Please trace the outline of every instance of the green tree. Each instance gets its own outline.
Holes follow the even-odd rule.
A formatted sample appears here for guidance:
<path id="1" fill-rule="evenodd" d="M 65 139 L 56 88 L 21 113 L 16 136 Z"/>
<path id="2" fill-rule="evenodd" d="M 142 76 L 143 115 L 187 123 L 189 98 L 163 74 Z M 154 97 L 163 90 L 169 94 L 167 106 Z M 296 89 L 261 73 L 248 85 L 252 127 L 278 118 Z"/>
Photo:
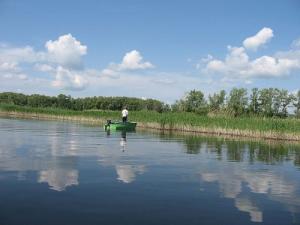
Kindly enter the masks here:
<path id="1" fill-rule="evenodd" d="M 253 88 L 250 97 L 249 109 L 250 113 L 254 114 L 258 114 L 259 112 L 259 103 L 258 101 L 259 97 L 259 93 L 258 88 Z"/>
<path id="2" fill-rule="evenodd" d="M 295 115 L 300 118 L 300 90 L 298 90 L 298 91 L 294 97 L 294 101 L 293 104 L 295 108 Z"/>
<path id="3" fill-rule="evenodd" d="M 237 89 L 239 88 L 233 88 L 230 93 L 229 98 L 227 103 L 227 107 L 230 113 L 234 115 L 234 116 L 238 116 L 241 115 L 246 112 L 248 103 L 247 90 L 243 88 Z"/>
<path id="4" fill-rule="evenodd" d="M 67 96 L 63 94 L 59 94 L 57 97 L 57 103 L 56 103 L 58 108 L 65 108 L 69 109 L 73 108 L 71 106 L 72 101 L 71 103 L 71 96 Z"/>
<path id="5" fill-rule="evenodd" d="M 183 103 L 185 111 L 189 112 L 193 112 L 201 114 L 206 114 L 207 112 L 207 105 L 204 95 L 201 91 L 192 90 L 187 94 L 182 103 Z"/>
<path id="6" fill-rule="evenodd" d="M 258 98 L 259 104 L 259 113 L 263 115 L 264 116 L 269 116 L 269 117 L 274 115 L 273 106 L 274 89 L 272 88 L 266 88 L 259 90 L 259 100 Z"/>
<path id="7" fill-rule="evenodd" d="M 288 111 L 287 112 L 287 107 L 289 106 L 293 99 L 293 95 L 290 95 L 287 90 L 282 89 L 280 90 L 276 88 L 275 90 L 274 88 L 273 105 L 273 112 L 275 116 L 283 117 L 287 117 Z"/>
<path id="8" fill-rule="evenodd" d="M 289 94 L 287 90 L 283 90 L 283 89 L 279 92 L 280 100 L 280 107 L 279 114 L 277 114 L 281 117 L 287 117 L 288 115 L 288 111 L 287 109 L 293 101 L 294 100 L 294 96 L 293 94 Z"/>
<path id="9" fill-rule="evenodd" d="M 273 90 L 273 94 L 272 105 L 272 109 L 273 115 L 278 116 L 280 115 L 280 111 L 282 99 L 282 94 L 281 90 L 280 90 L 276 88 L 274 89 Z"/>
<path id="10" fill-rule="evenodd" d="M 209 102 L 209 107 L 210 111 L 218 111 L 223 107 L 225 100 L 226 93 L 225 90 L 221 90 L 219 93 L 215 93 L 211 96 L 210 94 L 208 98 Z"/>

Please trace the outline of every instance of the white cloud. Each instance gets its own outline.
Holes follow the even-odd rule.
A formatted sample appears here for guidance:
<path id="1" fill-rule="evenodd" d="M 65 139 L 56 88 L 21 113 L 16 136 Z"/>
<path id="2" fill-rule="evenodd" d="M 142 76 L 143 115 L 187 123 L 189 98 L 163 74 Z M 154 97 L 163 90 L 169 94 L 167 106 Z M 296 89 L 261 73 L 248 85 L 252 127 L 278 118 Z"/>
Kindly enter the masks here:
<path id="1" fill-rule="evenodd" d="M 300 69 L 300 58 L 293 58 L 292 55 L 289 57 L 283 57 L 283 53 L 281 57 L 271 56 L 262 56 L 250 61 L 249 56 L 248 56 L 243 47 L 229 47 L 229 51 L 224 60 L 213 59 L 207 63 L 203 71 L 210 73 L 218 73 L 223 75 L 241 78 L 262 77 L 279 77 L 284 76 L 290 74 L 292 70 Z"/>
<path id="2" fill-rule="evenodd" d="M 52 84 L 54 87 L 58 87 L 63 89 L 76 91 L 77 90 L 82 90 L 86 88 L 88 84 L 88 80 L 83 77 L 85 76 L 78 71 L 72 71 L 63 67 L 59 66 L 56 71 L 55 79 L 52 83 Z"/>
<path id="3" fill-rule="evenodd" d="M 269 28 L 263 27 L 256 35 L 246 38 L 243 42 L 243 44 L 246 49 L 254 50 L 254 51 L 258 49 L 261 46 L 265 44 L 274 36 L 273 34 L 273 30 Z"/>
<path id="4" fill-rule="evenodd" d="M 225 60 L 224 61 L 213 59 L 212 60 L 207 62 L 207 70 L 211 71 L 220 72 L 230 73 L 241 70 L 245 70 L 248 66 L 249 58 L 247 54 L 245 53 L 245 49 L 242 47 L 234 47 L 228 46 L 228 50 L 229 52 L 226 56 Z"/>
<path id="5" fill-rule="evenodd" d="M 28 46 L 23 47 L 19 48 L 12 48 L 8 46 L 4 46 L 2 49 L 0 46 L 0 62 L 17 63 L 17 64 L 21 62 L 30 63 L 34 62 L 39 61 L 45 60 L 46 56 L 44 52 L 39 52 L 35 51 L 32 47 Z"/>
<path id="6" fill-rule="evenodd" d="M 196 63 L 195 67 L 197 68 L 195 69 L 201 69 L 203 66 L 204 65 L 213 60 L 213 56 L 209 54 L 207 56 L 203 58 L 197 63 Z"/>
<path id="7" fill-rule="evenodd" d="M 83 70 L 83 62 L 82 58 L 87 52 L 87 47 L 79 42 L 70 34 L 59 36 L 55 41 L 50 40 L 46 42 L 44 51 L 35 51 L 32 47 L 28 46 L 20 48 L 13 48 L 6 45 L 0 47 L 0 75 L 5 78 L 27 80 L 28 76 L 23 71 L 24 66 L 27 66 L 27 70 L 29 69 L 47 73 L 50 73 L 55 79 L 51 84 L 55 87 L 72 90 L 82 90 L 88 85 L 88 81 L 84 76 L 87 71 Z"/>
<path id="8" fill-rule="evenodd" d="M 18 78 L 22 80 L 27 80 L 28 78 L 29 77 L 25 74 L 20 74 L 19 73 Z"/>
<path id="9" fill-rule="evenodd" d="M 160 84 L 170 85 L 175 84 L 175 80 L 168 78 L 155 78 L 157 79 L 152 79 L 152 82 Z"/>
<path id="10" fill-rule="evenodd" d="M 34 67 L 35 70 L 43 72 L 53 72 L 55 69 L 51 66 L 47 64 L 36 64 Z"/>
<path id="11" fill-rule="evenodd" d="M 84 69 L 83 60 L 83 56 L 87 54 L 87 47 L 70 34 L 59 36 L 56 40 L 50 40 L 45 43 L 45 49 L 40 51 L 35 51 L 32 47 L 28 46 L 17 48 L 6 45 L 0 45 L 0 75 L 6 83 L 6 86 L 13 86 L 13 81 L 17 79 L 20 80 L 26 80 L 30 78 L 23 72 L 37 71 L 50 74 L 50 78 L 45 76 L 41 82 L 47 86 L 45 82 L 50 82 L 53 88 L 77 91 L 85 89 L 92 82 L 94 87 L 105 87 L 105 84 L 111 85 L 112 82 L 121 85 L 129 79 L 133 82 L 141 83 L 142 78 L 138 76 L 129 78 L 127 72 L 135 70 L 146 70 L 154 67 L 152 63 L 143 59 L 142 55 L 139 51 L 135 50 L 126 53 L 120 63 L 118 64 L 111 63 L 107 68 L 102 70 Z M 158 79 L 154 78 L 157 82 L 166 83 L 170 83 L 169 79 Z M 34 78 L 29 80 L 31 83 L 38 80 Z M 121 73 L 124 79 L 119 80 Z M 148 82 L 154 83 L 149 78 Z M 20 82 L 17 86 L 22 84 Z"/>
<path id="12" fill-rule="evenodd" d="M 13 74 L 9 73 L 6 73 L 2 75 L 3 77 L 4 78 L 9 79 L 13 78 Z"/>
<path id="13" fill-rule="evenodd" d="M 5 78 L 19 78 L 19 74 L 21 78 L 25 78 L 22 75 L 22 70 L 19 64 L 19 62 L 25 61 L 27 62 L 31 62 L 35 58 L 33 49 L 27 46 L 28 47 L 20 48 L 8 48 L 6 45 L 2 47 L 4 48 L 0 48 L 0 76 L 4 77 Z"/>
<path id="14" fill-rule="evenodd" d="M 280 77 L 288 75 L 294 70 L 300 70 L 300 49 L 296 48 L 294 43 L 293 48 L 287 51 L 278 52 L 271 56 L 265 55 L 252 59 L 251 60 L 249 56 L 246 51 L 248 49 L 244 47 L 234 47 L 228 46 L 227 48 L 228 52 L 224 60 L 216 59 L 210 56 L 209 58 L 206 58 L 202 61 L 205 62 L 202 66 L 202 71 L 209 74 L 219 74 L 223 76 L 228 80 L 232 79 L 236 79 L 249 80 L 254 77 L 258 78 L 263 77 Z M 244 41 L 244 45 L 248 47 L 253 46 L 257 47 L 269 40 L 265 37 L 270 37 L 274 34 L 270 31 L 267 30 L 270 28 L 263 28 L 258 34 L 253 37 L 249 38 Z M 268 36 L 268 33 L 273 34 Z"/>
<path id="15" fill-rule="evenodd" d="M 146 61 L 145 63 L 143 59 L 143 58 L 139 51 L 135 50 L 129 51 L 131 52 L 126 53 L 122 60 L 122 62 L 120 64 L 110 63 L 110 65 L 102 71 L 102 75 L 104 76 L 113 77 L 118 77 L 118 74 L 122 71 L 142 70 L 154 68 L 154 65 L 151 63 Z"/>
<path id="16" fill-rule="evenodd" d="M 82 56 L 86 54 L 87 52 L 87 48 L 84 44 L 83 46 L 78 40 L 70 34 L 66 34 L 68 35 L 63 35 L 58 38 L 59 39 L 54 41 L 50 40 L 46 42 L 45 46 L 48 52 L 48 56 L 50 60 L 62 66 L 69 68 L 81 68 L 83 64 L 82 60 Z"/>
<path id="17" fill-rule="evenodd" d="M 0 76 L 1 76 L 6 79 L 23 80 L 27 80 L 28 78 L 28 76 L 26 74 L 22 73 L 22 71 L 19 67 L 17 63 L 13 62 L 0 62 Z"/>
<path id="18" fill-rule="evenodd" d="M 13 62 L 3 62 L 1 63 L 0 61 L 0 72 L 15 72 L 19 71 L 19 69 L 17 63 Z"/>
<path id="19" fill-rule="evenodd" d="M 292 46 L 294 48 L 300 48 L 300 38 L 298 39 L 293 41 Z"/>
<path id="20" fill-rule="evenodd" d="M 193 89 L 201 89 L 208 93 L 212 92 L 216 89 L 220 89 L 224 86 L 218 86 L 219 82 L 212 83 L 210 78 L 200 78 L 194 75 L 182 73 L 170 73 L 154 71 L 142 75 L 138 73 L 133 73 L 124 71 L 118 73 L 118 77 L 105 76 L 93 77 L 89 76 L 90 91 L 96 94 L 102 93 L 107 96 L 125 96 L 153 98 L 162 100 L 169 103 L 172 103 L 176 100 L 182 97 L 183 93 Z"/>
<path id="21" fill-rule="evenodd" d="M 143 58 L 140 53 L 136 50 L 133 50 L 129 52 L 124 55 L 121 65 L 120 63 L 120 70 L 129 70 L 146 69 L 153 68 L 154 66 L 149 62 L 143 62 Z"/>
<path id="22" fill-rule="evenodd" d="M 12 82 L 15 82 L 19 80 L 24 80 L 22 81 L 28 80 L 28 76 L 26 74 L 22 73 L 5 73 L 1 74 L 0 72 L 0 77 L 4 77 L 2 78 L 7 79 L 14 81 Z"/>
<path id="23" fill-rule="evenodd" d="M 269 56 L 263 56 L 259 58 L 258 58 L 251 62 L 250 63 L 251 68 L 247 71 L 245 71 L 245 74 L 251 76 L 261 75 L 262 76 L 268 76 L 273 77 L 286 75 L 290 74 L 291 70 L 300 68 L 300 61 L 298 60 L 294 60 L 286 58 L 277 58 Z"/>
<path id="24" fill-rule="evenodd" d="M 17 48 L 6 45 L 0 45 L 0 75 L 6 83 L 12 85 L 13 79 L 26 80 L 30 78 L 24 71 L 28 72 L 32 71 L 33 72 L 37 71 L 49 74 L 52 76 L 43 78 L 43 83 L 50 82 L 52 87 L 62 89 L 77 91 L 85 89 L 91 82 L 94 86 L 105 86 L 100 82 L 109 82 L 109 86 L 113 82 L 120 85 L 120 82 L 116 82 L 117 79 L 120 79 L 120 75 L 125 76 L 125 81 L 132 79 L 127 76 L 129 71 L 150 69 L 154 67 L 152 63 L 143 59 L 142 55 L 139 51 L 135 50 L 126 53 L 119 64 L 112 63 L 106 68 L 102 70 L 84 69 L 83 56 L 87 54 L 87 47 L 70 34 L 59 36 L 56 40 L 50 40 L 45 43 L 45 49 L 40 51 L 35 51 L 32 47 L 28 46 Z M 169 83 L 173 83 L 168 79 L 160 79 L 154 78 L 153 81 L 148 78 L 148 82 Z M 141 82 L 137 75 L 132 82 Z M 29 81 L 34 82 L 37 78 L 34 78 Z M 12 81 L 8 83 L 8 78 Z"/>
<path id="25" fill-rule="evenodd" d="M 87 47 L 83 45 L 78 41 L 70 34 L 60 36 L 57 40 L 53 41 L 51 40 L 47 41 L 45 45 L 46 51 L 35 51 L 31 46 L 27 46 L 19 48 L 12 47 L 6 46 L 0 47 L 0 64 L 9 64 L 32 63 L 36 63 L 40 64 L 44 63 L 48 64 L 51 63 L 62 66 L 68 68 L 77 69 L 83 66 L 82 56 L 84 56 L 87 52 Z"/>
<path id="26" fill-rule="evenodd" d="M 119 72 L 111 68 L 107 68 L 103 70 L 102 69 L 101 75 L 105 77 L 114 78 L 118 78 L 121 76 L 117 73 Z"/>

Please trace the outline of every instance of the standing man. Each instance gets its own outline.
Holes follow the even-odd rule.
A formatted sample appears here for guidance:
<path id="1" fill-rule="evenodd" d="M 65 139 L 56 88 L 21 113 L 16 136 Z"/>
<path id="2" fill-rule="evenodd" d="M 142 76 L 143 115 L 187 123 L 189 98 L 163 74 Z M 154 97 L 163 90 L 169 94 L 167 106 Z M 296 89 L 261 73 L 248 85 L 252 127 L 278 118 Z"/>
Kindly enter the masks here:
<path id="1" fill-rule="evenodd" d="M 126 122 L 127 122 L 128 111 L 126 105 L 122 111 L 122 119 L 123 123 Z"/>

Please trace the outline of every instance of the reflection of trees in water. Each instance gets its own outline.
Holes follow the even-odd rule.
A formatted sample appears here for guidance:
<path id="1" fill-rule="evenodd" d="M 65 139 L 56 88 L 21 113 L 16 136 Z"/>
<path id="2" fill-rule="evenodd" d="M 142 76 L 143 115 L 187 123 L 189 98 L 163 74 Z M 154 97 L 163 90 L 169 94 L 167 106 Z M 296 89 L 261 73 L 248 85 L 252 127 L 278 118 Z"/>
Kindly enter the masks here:
<path id="1" fill-rule="evenodd" d="M 300 149 L 299 147 L 281 144 L 276 145 L 256 144 L 258 145 L 251 147 L 253 148 L 249 148 L 249 153 L 251 161 L 258 161 L 270 164 L 280 163 L 293 159 L 299 151 Z"/>
<path id="2" fill-rule="evenodd" d="M 210 140 L 212 139 L 206 139 L 202 137 L 193 136 L 189 136 L 184 138 L 184 145 L 186 148 L 186 153 L 189 154 L 199 154 L 205 145 L 205 149 L 207 149 L 211 152 L 215 152 L 219 159 L 223 158 L 222 157 L 222 147 L 224 143 L 220 141 Z"/>
<path id="3" fill-rule="evenodd" d="M 263 162 L 270 164 L 279 163 L 277 162 L 282 162 L 289 159 L 289 156 L 292 150 L 282 145 L 270 146 L 265 146 L 263 145 L 256 149 L 257 150 L 252 151 L 254 155 L 255 160 Z"/>
<path id="4" fill-rule="evenodd" d="M 182 142 L 185 148 L 187 154 L 200 154 L 202 149 L 216 154 L 216 158 L 219 160 L 225 158 L 230 161 L 239 161 L 237 162 L 246 161 L 253 163 L 259 161 L 268 164 L 280 163 L 289 160 L 293 160 L 296 166 L 300 166 L 300 145 L 296 145 L 291 143 L 269 142 L 265 142 L 237 140 L 231 140 L 221 139 L 213 137 L 207 137 L 191 135 L 180 135 L 169 132 L 165 133 L 160 133 L 160 139 L 167 140 L 176 138 L 180 142 Z"/>
<path id="5" fill-rule="evenodd" d="M 227 160 L 232 161 L 236 161 L 240 162 L 243 161 L 247 161 L 251 163 L 258 161 L 263 162 L 269 164 L 279 163 L 291 159 L 295 153 L 296 149 L 292 147 L 281 144 L 275 145 L 270 145 L 257 142 L 249 142 L 231 141 L 227 141 L 223 144 L 226 146 L 226 152 Z M 220 153 L 224 155 L 224 152 Z"/>
<path id="6" fill-rule="evenodd" d="M 210 146 L 213 146 L 212 150 L 210 151 L 215 152 L 216 156 L 217 154 L 217 159 L 220 160 L 222 159 L 222 149 L 224 145 L 223 142 L 219 141 L 217 142 L 209 141 L 211 142 Z"/>
<path id="7" fill-rule="evenodd" d="M 227 156 L 227 160 L 232 161 L 239 161 L 237 162 L 243 161 L 245 160 L 245 156 L 247 148 L 248 147 L 244 144 L 240 142 L 236 141 L 228 141 L 226 144 Z"/>
<path id="8" fill-rule="evenodd" d="M 200 139 L 194 136 L 189 136 L 191 137 L 187 137 L 184 139 L 184 143 L 186 148 L 186 153 L 189 154 L 199 154 L 200 152 L 201 147 L 202 143 L 206 143 L 202 141 L 204 140 L 198 140 Z"/>
<path id="9" fill-rule="evenodd" d="M 295 157 L 294 164 L 299 167 L 300 167 L 300 150 L 299 150 L 295 152 Z"/>

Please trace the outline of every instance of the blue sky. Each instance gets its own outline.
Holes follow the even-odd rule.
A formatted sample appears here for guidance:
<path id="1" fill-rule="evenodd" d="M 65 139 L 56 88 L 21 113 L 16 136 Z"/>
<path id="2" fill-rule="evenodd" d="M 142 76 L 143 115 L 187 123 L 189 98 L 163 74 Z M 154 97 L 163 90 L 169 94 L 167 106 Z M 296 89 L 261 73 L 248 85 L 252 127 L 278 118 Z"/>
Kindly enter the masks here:
<path id="1" fill-rule="evenodd" d="M 160 99 L 167 102 L 172 102 L 184 95 L 187 90 L 198 89 L 207 94 L 224 89 L 229 90 L 233 87 L 278 87 L 294 91 L 300 88 L 300 2 L 296 0 L 280 0 L 276 1 L 262 0 L 241 1 L 234 0 L 188 1 L 144 1 L 140 0 L 80 1 L 29 1 L 0 0 L 0 91 L 10 91 L 56 95 L 60 93 L 70 94 L 75 97 L 99 95 L 110 96 L 131 96 Z"/>

